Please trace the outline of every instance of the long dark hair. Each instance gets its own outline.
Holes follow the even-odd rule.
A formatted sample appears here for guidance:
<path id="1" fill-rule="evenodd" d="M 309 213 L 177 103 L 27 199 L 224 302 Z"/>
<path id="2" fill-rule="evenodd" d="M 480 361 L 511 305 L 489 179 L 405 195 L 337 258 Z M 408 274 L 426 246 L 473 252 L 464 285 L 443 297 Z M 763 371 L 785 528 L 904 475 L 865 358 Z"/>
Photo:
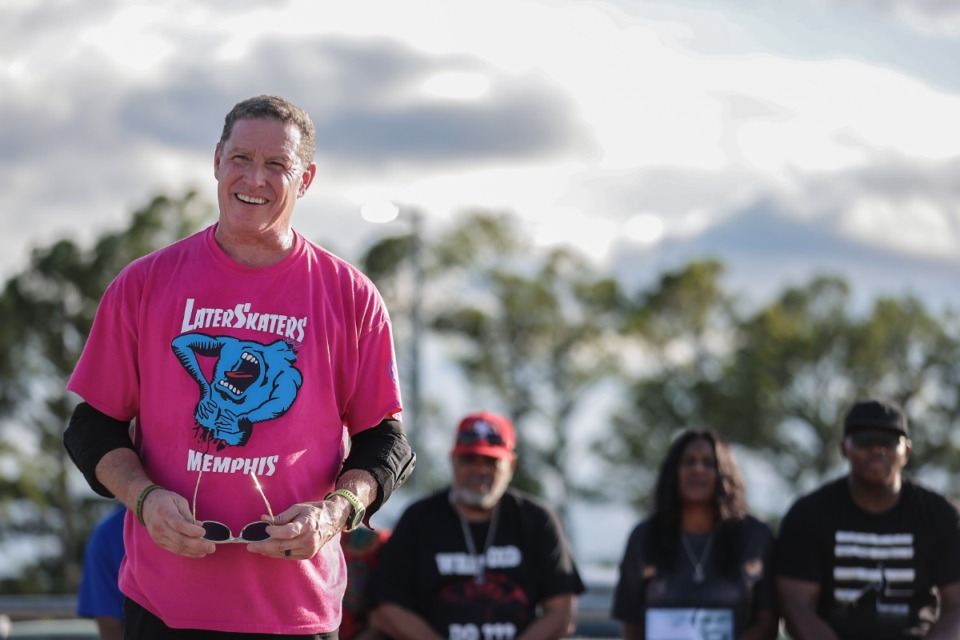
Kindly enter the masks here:
<path id="1" fill-rule="evenodd" d="M 703 440 L 709 443 L 716 459 L 717 469 L 717 481 L 714 505 L 716 517 L 714 551 L 718 567 L 722 573 L 735 572 L 737 565 L 740 525 L 750 512 L 745 497 L 745 487 L 731 447 L 714 431 L 709 429 L 689 429 L 682 432 L 673 442 L 659 470 L 656 486 L 653 512 L 649 519 L 650 527 L 646 542 L 645 557 L 660 569 L 670 569 L 676 561 L 680 545 L 682 508 L 678 487 L 678 474 L 681 458 L 688 445 L 697 440 Z"/>

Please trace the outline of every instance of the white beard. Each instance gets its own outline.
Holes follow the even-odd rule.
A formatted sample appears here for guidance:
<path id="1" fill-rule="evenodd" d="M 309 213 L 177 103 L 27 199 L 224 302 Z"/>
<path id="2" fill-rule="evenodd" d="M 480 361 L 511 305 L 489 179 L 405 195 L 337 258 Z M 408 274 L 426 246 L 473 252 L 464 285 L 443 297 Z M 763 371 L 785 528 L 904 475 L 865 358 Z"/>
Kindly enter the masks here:
<path id="1" fill-rule="evenodd" d="M 494 485 L 489 491 L 483 492 L 455 487 L 453 487 L 452 492 L 453 501 L 464 506 L 486 510 L 491 510 L 499 502 L 506 490 L 509 484 L 509 477 L 507 480 L 499 485 Z"/>

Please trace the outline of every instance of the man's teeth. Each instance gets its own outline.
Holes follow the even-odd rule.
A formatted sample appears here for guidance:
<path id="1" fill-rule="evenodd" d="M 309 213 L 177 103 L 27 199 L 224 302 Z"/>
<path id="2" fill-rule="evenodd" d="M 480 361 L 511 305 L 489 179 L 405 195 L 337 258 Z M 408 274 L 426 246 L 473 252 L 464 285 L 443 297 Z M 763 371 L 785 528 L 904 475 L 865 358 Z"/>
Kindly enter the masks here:
<path id="1" fill-rule="evenodd" d="M 249 204 L 264 204 L 268 201 L 266 199 L 260 198 L 239 194 L 237 194 L 237 198 L 242 201 Z"/>

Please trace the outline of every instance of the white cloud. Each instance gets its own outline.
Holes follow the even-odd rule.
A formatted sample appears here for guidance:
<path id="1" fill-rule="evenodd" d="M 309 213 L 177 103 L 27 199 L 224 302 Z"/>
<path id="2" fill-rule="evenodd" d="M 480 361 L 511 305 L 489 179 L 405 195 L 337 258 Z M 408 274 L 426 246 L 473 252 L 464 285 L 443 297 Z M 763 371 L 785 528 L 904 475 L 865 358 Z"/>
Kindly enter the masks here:
<path id="1" fill-rule="evenodd" d="M 955 36 L 960 34 L 960 6 L 953 0 L 820 0 L 823 4 L 847 7 L 860 7 L 880 13 L 888 14 L 915 30 L 935 35 L 948 35 Z"/>
<path id="2" fill-rule="evenodd" d="M 146 72 L 162 63 L 172 52 L 172 43 L 164 39 L 161 34 L 156 32 L 154 25 L 161 23 L 165 17 L 163 10 L 157 6 L 132 5 L 120 9 L 106 24 L 86 30 L 79 39 L 79 43 L 101 51 L 119 66 L 141 74 Z"/>
<path id="3" fill-rule="evenodd" d="M 572 209 L 559 209 L 554 211 L 549 219 L 542 219 L 535 225 L 534 242 L 541 246 L 551 246 L 565 244 L 571 245 L 585 255 L 598 259 L 605 256 L 616 238 L 617 225 L 610 219 Z"/>
<path id="4" fill-rule="evenodd" d="M 199 186 L 212 194 L 209 158 L 222 116 L 233 101 L 258 91 L 287 91 L 309 104 L 328 145 L 320 150 L 321 178 L 310 195 L 319 203 L 361 203 L 374 192 L 445 217 L 472 206 L 515 211 L 544 230 L 539 237 L 567 238 L 601 253 L 615 234 L 636 228 L 641 212 L 662 223 L 659 237 L 644 226 L 651 242 L 696 237 L 763 198 L 792 204 L 783 210 L 809 221 L 844 216 L 843 233 L 874 243 L 869 220 L 878 216 L 897 224 L 916 218 L 908 233 L 889 234 L 884 246 L 915 252 L 927 236 L 939 255 L 960 254 L 960 238 L 949 222 L 960 198 L 957 185 L 945 185 L 933 196 L 883 193 L 850 176 L 883 167 L 904 176 L 904 166 L 889 167 L 891 153 L 917 169 L 909 179 L 941 174 L 960 147 L 958 96 L 867 59 L 790 56 L 762 49 L 750 31 L 758 27 L 723 9 L 725 3 L 588 3 L 559 0 L 419 0 L 399 4 L 366 0 L 335 6 L 303 0 L 280 4 L 238 3 L 228 13 L 211 1 L 173 0 L 161 4 L 133 0 L 102 4 L 90 12 L 68 2 L 6 3 L 0 28 L 0 110 L 9 126 L 0 139 L 10 151 L 1 179 L 0 208 L 28 213 L 33 225 L 14 223 L 0 271 L 23 259 L 25 246 L 48 237 L 49 229 L 94 228 L 160 191 Z M 794 24 L 773 24 L 789 39 Z M 931 16 L 941 9 L 927 3 L 923 10 Z"/>
<path id="5" fill-rule="evenodd" d="M 490 79 L 482 74 L 474 72 L 443 72 L 429 78 L 422 84 L 421 88 L 427 95 L 442 98 L 454 100 L 475 100 L 481 98 L 489 91 L 491 83 Z"/>
<path id="6" fill-rule="evenodd" d="M 867 240 L 876 246 L 921 257 L 937 258 L 949 261 L 958 261 L 957 247 L 960 242 L 960 207 L 955 203 L 947 208 L 937 202 L 919 195 L 905 198 L 899 201 L 875 196 L 864 195 L 855 199 L 841 216 L 840 228 L 851 236 Z"/>
<path id="7" fill-rule="evenodd" d="M 627 238 L 640 244 L 652 244 L 656 242 L 663 236 L 664 230 L 664 224 L 662 220 L 658 215 L 650 213 L 641 213 L 627 220 L 624 226 L 624 233 Z"/>

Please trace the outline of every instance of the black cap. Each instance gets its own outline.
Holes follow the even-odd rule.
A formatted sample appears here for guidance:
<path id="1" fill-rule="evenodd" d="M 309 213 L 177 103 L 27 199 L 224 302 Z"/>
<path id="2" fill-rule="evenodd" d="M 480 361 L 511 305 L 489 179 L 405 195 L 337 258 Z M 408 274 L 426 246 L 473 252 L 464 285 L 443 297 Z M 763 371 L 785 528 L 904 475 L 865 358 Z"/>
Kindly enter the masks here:
<path id="1" fill-rule="evenodd" d="M 851 408 L 844 419 L 844 435 L 863 429 L 884 429 L 898 432 L 905 437 L 909 438 L 909 428 L 906 416 L 901 407 L 893 402 L 880 400 L 866 400 L 856 402 Z"/>

